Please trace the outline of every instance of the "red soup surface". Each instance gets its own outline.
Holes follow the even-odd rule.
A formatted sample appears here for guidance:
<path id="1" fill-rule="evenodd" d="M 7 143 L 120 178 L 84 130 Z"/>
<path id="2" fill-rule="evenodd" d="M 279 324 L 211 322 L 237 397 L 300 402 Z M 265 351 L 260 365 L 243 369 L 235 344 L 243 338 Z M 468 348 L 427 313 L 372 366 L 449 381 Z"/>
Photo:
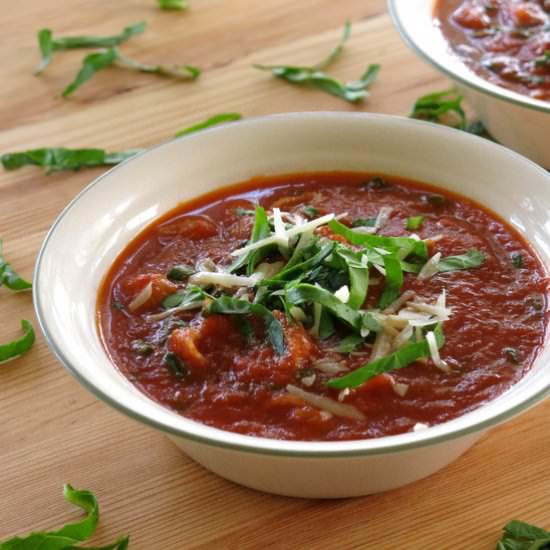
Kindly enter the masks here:
<path id="1" fill-rule="evenodd" d="M 175 208 L 144 230 L 121 254 L 107 275 L 98 296 L 98 323 L 106 349 L 119 370 L 144 393 L 170 409 L 204 424 L 243 434 L 288 440 L 351 440 L 397 434 L 444 422 L 474 409 L 506 391 L 529 370 L 545 339 L 548 279 L 541 262 L 519 234 L 490 211 L 465 198 L 401 178 L 337 172 L 260 178 L 213 192 Z"/>
<path id="2" fill-rule="evenodd" d="M 439 0 L 434 15 L 437 23 L 452 48 L 471 69 L 487 80 L 504 87 L 540 100 L 550 101 L 550 0 Z"/>

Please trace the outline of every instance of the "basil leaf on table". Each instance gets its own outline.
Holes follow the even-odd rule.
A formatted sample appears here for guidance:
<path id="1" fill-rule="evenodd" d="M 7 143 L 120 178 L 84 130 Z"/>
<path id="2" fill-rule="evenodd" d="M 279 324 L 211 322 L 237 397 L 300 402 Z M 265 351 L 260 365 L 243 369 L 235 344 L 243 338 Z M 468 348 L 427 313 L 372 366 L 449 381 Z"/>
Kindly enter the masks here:
<path id="1" fill-rule="evenodd" d="M 454 123 L 447 124 L 463 131 L 467 125 L 466 115 L 464 110 L 461 105 L 463 98 L 456 90 L 451 88 L 447 90 L 435 92 L 425 95 L 417 99 L 409 116 L 412 118 L 438 123 L 444 123 L 444 117 L 451 115 L 455 118 Z"/>
<path id="2" fill-rule="evenodd" d="M 60 147 L 53 148 L 43 148 L 14 153 L 6 153 L 0 157 L 4 169 L 9 170 L 15 170 L 27 166 L 37 166 L 45 168 L 48 173 L 65 170 L 78 170 L 82 168 L 87 168 L 108 165 L 115 165 L 143 151 L 143 149 L 136 149 L 120 152 L 106 152 L 105 150 L 92 148 L 88 149 L 71 149 Z"/>
<path id="3" fill-rule="evenodd" d="M 368 96 L 367 90 L 375 80 L 380 69 L 380 65 L 374 64 L 369 65 L 365 72 L 358 80 L 345 83 L 327 74 L 323 71 L 338 58 L 342 51 L 345 43 L 349 38 L 351 31 L 351 24 L 346 22 L 340 41 L 327 57 L 320 62 L 312 66 L 272 65 L 257 64 L 253 65 L 257 69 L 271 72 L 273 76 L 294 84 L 309 84 L 335 96 L 350 102 L 357 102 Z"/>
<path id="4" fill-rule="evenodd" d="M 328 387 L 337 389 L 354 388 L 361 385 L 377 375 L 405 367 L 417 360 L 424 357 L 430 357 L 430 352 L 427 340 L 424 339 L 420 341 L 407 344 L 398 350 L 391 354 L 366 364 L 351 372 L 341 377 L 332 379 L 327 382 Z M 434 328 L 434 333 L 438 348 L 443 347 L 445 340 L 444 335 L 440 323 Z"/>
<path id="5" fill-rule="evenodd" d="M 242 115 L 238 113 L 223 113 L 214 116 L 201 122 L 195 124 L 189 127 L 179 131 L 175 135 L 175 137 L 179 137 L 199 131 L 213 126 L 229 122 L 240 120 L 242 117 Z"/>
<path id="6" fill-rule="evenodd" d="M 190 80 L 196 79 L 201 73 L 200 69 L 191 65 L 148 65 L 132 59 L 120 53 L 118 49 L 113 47 L 101 52 L 95 52 L 85 57 L 83 61 L 82 66 L 74 81 L 66 87 L 61 96 L 66 98 L 76 91 L 79 87 L 92 77 L 96 72 L 112 66 L 116 62 L 122 66 L 142 72 L 153 73 L 163 76 L 175 77 Z"/>
<path id="7" fill-rule="evenodd" d="M 211 303 L 206 313 L 213 314 L 225 314 L 240 315 L 253 314 L 261 317 L 264 321 L 266 332 L 272 346 L 278 355 L 283 355 L 285 351 L 284 339 L 284 335 L 281 323 L 275 317 L 271 311 L 262 305 L 257 303 L 251 303 L 245 300 L 235 298 L 228 296 L 222 296 Z"/>
<path id="8" fill-rule="evenodd" d="M 438 263 L 438 272 L 447 272 L 480 267 L 485 262 L 485 255 L 477 249 L 471 249 L 466 254 L 454 256 L 449 256 L 441 259 Z"/>
<path id="9" fill-rule="evenodd" d="M 550 531 L 522 521 L 517 520 L 513 520 L 505 525 L 503 534 L 501 539 L 497 544 L 496 550 L 546 550 L 550 549 Z"/>
<path id="10" fill-rule="evenodd" d="M 3 252 L 3 244 L 0 238 L 0 286 L 3 285 L 12 290 L 17 292 L 32 289 L 32 284 L 21 277 L 18 273 L 14 271 L 10 264 L 4 259 Z"/>
<path id="11" fill-rule="evenodd" d="M 96 47 L 107 48 L 119 45 L 123 43 L 132 37 L 145 31 L 146 27 L 146 22 L 139 22 L 124 28 L 120 34 L 112 36 L 94 36 L 54 37 L 51 30 L 47 28 L 41 29 L 37 34 L 38 42 L 42 57 L 42 61 L 33 74 L 38 74 L 44 70 L 50 62 L 55 51 L 80 48 L 89 48 Z"/>
<path id="12" fill-rule="evenodd" d="M 83 509 L 87 514 L 85 518 L 78 522 L 70 523 L 55 531 L 34 532 L 24 537 L 17 536 L 0 543 L 0 550 L 74 550 L 81 547 L 75 545 L 88 539 L 94 534 L 99 518 L 99 507 L 96 497 L 89 490 L 77 490 L 67 483 L 63 489 L 64 496 L 67 501 Z M 127 550 L 129 537 L 122 537 L 112 544 L 98 548 L 88 548 L 88 550 Z"/>
<path id="13" fill-rule="evenodd" d="M 180 10 L 187 9 L 189 5 L 187 0 L 157 0 L 160 9 L 167 10 Z"/>
<path id="14" fill-rule="evenodd" d="M 24 333 L 23 336 L 5 344 L 0 344 L 0 364 L 13 360 L 25 353 L 31 348 L 35 340 L 35 333 L 31 323 L 26 320 L 21 320 L 21 327 Z"/>
<path id="15" fill-rule="evenodd" d="M 43 148 L 13 153 L 6 153 L 0 157 L 1 162 L 5 170 L 15 170 L 27 166 L 37 166 L 45 168 L 48 173 L 64 170 L 77 170 L 84 168 L 108 165 L 116 165 L 145 150 L 139 148 L 118 152 L 108 152 L 102 149 L 95 148 L 73 149 L 57 147 L 55 148 Z M 217 115 L 178 132 L 175 137 L 198 131 L 213 125 L 240 119 L 242 115 L 235 113 Z"/>

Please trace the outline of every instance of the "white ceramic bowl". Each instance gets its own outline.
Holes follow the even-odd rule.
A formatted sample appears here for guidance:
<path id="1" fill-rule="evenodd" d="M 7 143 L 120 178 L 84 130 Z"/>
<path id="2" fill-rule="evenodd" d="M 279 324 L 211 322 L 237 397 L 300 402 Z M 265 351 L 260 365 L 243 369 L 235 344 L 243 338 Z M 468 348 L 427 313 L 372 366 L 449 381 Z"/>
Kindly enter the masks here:
<path id="1" fill-rule="evenodd" d="M 65 367 L 87 388 L 110 405 L 168 435 L 185 452 L 207 468 L 230 480 L 269 492 L 302 497 L 344 497 L 362 495 L 394 488 L 427 476 L 455 459 L 477 440 L 485 430 L 521 412 L 544 398 L 550 391 L 549 346 L 544 349 L 530 374 L 503 396 L 470 414 L 424 431 L 376 439 L 344 442 L 301 442 L 272 440 L 241 435 L 208 427 L 167 410 L 140 392 L 111 364 L 100 341 L 94 320 L 97 289 L 106 271 L 128 242 L 155 218 L 181 202 L 211 190 L 258 175 L 334 170 L 370 171 L 413 178 L 459 192 L 491 207 L 527 236 L 550 270 L 550 176 L 536 165 L 504 147 L 457 130 L 403 118 L 378 115 L 342 113 L 298 113 L 246 120 L 194 134 L 156 147 L 101 176 L 77 196 L 61 214 L 46 237 L 38 258 L 34 281 L 34 297 L 38 318 L 49 344 Z"/>
<path id="2" fill-rule="evenodd" d="M 452 80 L 476 112 L 479 118 L 497 141 L 525 155 L 541 165 L 550 169 L 550 102 L 534 99 L 493 84 L 481 78 L 466 66 L 451 50 L 441 31 L 433 24 L 433 11 L 437 0 L 388 0 L 389 9 L 394 23 L 406 44 L 423 58 Z"/>

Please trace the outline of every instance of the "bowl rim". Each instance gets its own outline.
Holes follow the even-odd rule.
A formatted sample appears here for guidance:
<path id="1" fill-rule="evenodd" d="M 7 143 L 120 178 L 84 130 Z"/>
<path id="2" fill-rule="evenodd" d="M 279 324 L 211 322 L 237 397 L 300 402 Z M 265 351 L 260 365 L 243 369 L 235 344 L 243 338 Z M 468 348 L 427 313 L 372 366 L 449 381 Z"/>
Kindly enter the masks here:
<path id="1" fill-rule="evenodd" d="M 393 23 L 406 45 L 418 55 L 452 80 L 456 81 L 479 92 L 518 106 L 545 113 L 550 113 L 550 102 L 536 99 L 494 84 L 482 78 L 463 64 L 467 70 L 464 75 L 459 74 L 441 63 L 427 50 L 420 47 L 414 40 L 409 30 L 410 25 L 400 17 L 399 4 L 408 0 L 387 0 L 388 10 Z M 459 60 L 447 47 L 444 54 L 450 59 Z M 423 0 L 433 5 L 438 0 Z"/>
<path id="2" fill-rule="evenodd" d="M 432 430 L 447 426 L 449 422 L 433 426 L 426 430 L 369 439 L 342 441 L 299 441 L 281 440 L 245 435 L 210 427 L 210 433 L 217 433 L 217 438 L 188 432 L 184 427 L 176 428 L 168 425 L 118 401 L 87 379 L 56 344 L 48 328 L 47 314 L 43 309 L 39 291 L 39 281 L 42 263 L 50 241 L 67 214 L 95 187 L 138 157 L 148 155 L 177 141 L 193 139 L 195 133 L 175 138 L 171 138 L 150 147 L 101 174 L 81 190 L 61 211 L 46 234 L 38 253 L 33 276 L 33 302 L 38 323 L 48 346 L 67 371 L 89 391 L 104 402 L 133 419 L 173 436 L 219 448 L 254 454 L 275 456 L 329 458 L 358 457 L 407 451 L 448 442 L 462 437 L 473 436 L 517 415 L 550 396 L 550 379 L 527 398 L 521 400 L 513 406 L 484 419 L 434 434 Z M 528 165 L 546 177 L 550 177 L 539 165 L 510 149 L 481 137 L 446 126 L 395 115 L 330 111 L 282 113 L 253 117 L 231 123 L 230 127 L 260 124 L 276 119 L 325 118 L 331 117 L 376 119 L 388 122 L 392 121 L 428 127 L 435 132 L 451 135 L 461 134 L 467 139 L 478 140 Z M 221 131 L 227 124 L 201 130 L 200 135 Z M 231 441 L 232 436 L 245 440 L 247 442 Z M 353 444 L 349 450 L 341 447 L 346 444 Z M 546 343 L 550 343 L 550 330 L 546 336 Z M 402 441 L 403 436 L 413 436 L 410 440 Z M 305 448 L 291 449 L 293 444 Z M 467 415 L 483 409 L 483 405 Z M 191 419 L 185 419 L 197 424 L 204 425 Z M 281 444 L 281 448 L 276 448 L 276 444 Z M 115 370 L 116 365 L 109 361 Z M 266 446 L 267 441 L 272 445 Z"/>

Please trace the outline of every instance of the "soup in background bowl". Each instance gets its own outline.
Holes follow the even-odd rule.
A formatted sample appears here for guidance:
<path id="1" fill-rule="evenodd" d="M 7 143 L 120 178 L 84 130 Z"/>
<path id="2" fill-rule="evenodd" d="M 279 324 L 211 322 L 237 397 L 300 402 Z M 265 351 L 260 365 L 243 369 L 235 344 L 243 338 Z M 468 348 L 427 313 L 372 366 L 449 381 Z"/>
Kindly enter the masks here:
<path id="1" fill-rule="evenodd" d="M 236 482 L 273 493 L 307 497 L 337 497 L 361 495 L 397 487 L 431 474 L 459 456 L 491 427 L 531 407 L 550 393 L 549 351 L 546 340 L 527 374 L 496 398 L 465 414 L 425 429 L 377 437 L 339 441 L 285 440 L 233 432 L 187 418 L 146 395 L 113 364 L 103 345 L 96 321 L 97 296 L 105 275 L 126 247 L 155 221 L 177 207 L 209 193 L 218 193 L 230 184 L 260 176 L 330 172 L 386 174 L 390 180 L 404 178 L 436 186 L 443 197 L 457 194 L 488 208 L 517 232 L 528 242 L 526 262 L 536 270 L 550 267 L 549 238 L 550 176 L 534 164 L 506 148 L 460 131 L 408 119 L 381 115 L 338 113 L 298 113 L 254 119 L 216 128 L 160 145 L 101 176 L 72 201 L 53 225 L 41 249 L 35 273 L 34 298 L 38 317 L 49 345 L 67 369 L 90 391 L 117 409 L 167 435 L 190 456 L 214 472 Z M 354 222 L 341 218 L 340 225 Z M 412 256 L 404 261 L 419 262 Z"/>

